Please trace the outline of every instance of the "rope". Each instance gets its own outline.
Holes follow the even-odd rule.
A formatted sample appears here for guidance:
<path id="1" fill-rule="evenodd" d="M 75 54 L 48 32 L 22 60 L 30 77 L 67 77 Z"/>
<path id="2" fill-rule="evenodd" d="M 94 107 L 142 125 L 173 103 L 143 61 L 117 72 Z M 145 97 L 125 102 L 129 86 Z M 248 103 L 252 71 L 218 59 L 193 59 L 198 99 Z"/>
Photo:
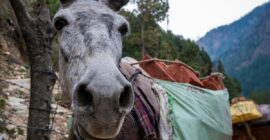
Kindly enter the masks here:
<path id="1" fill-rule="evenodd" d="M 48 100 L 44 99 L 44 97 L 38 94 L 38 92 L 32 90 L 22 86 L 16 83 L 2 79 L 0 77 L 0 82 L 5 82 L 7 83 L 18 87 L 29 91 L 34 94 L 38 95 L 38 97 L 47 101 Z M 56 114 L 62 114 L 62 115 L 64 114 L 69 115 L 73 115 L 68 113 L 62 112 L 58 112 L 56 111 L 57 109 L 58 104 L 57 103 L 59 102 L 56 102 L 56 106 L 57 104 L 56 108 L 44 109 L 41 108 L 29 107 L 30 111 L 31 109 L 36 110 L 42 111 L 49 112 Z M 50 97 L 46 96 L 48 97 L 46 98 L 52 98 Z M 54 109 L 55 111 L 51 110 Z"/>
<path id="2" fill-rule="evenodd" d="M 66 134 L 54 129 L 41 128 L 29 126 L 22 125 L 18 125 L 10 121 L 2 120 L 0 120 L 0 126 L 7 125 L 13 125 L 17 127 L 24 128 L 34 129 L 38 130 L 47 131 L 54 132 L 62 135 L 66 135 Z"/>
<path id="3" fill-rule="evenodd" d="M 128 80 L 130 83 L 134 83 L 133 82 L 139 74 L 143 74 L 142 73 L 140 69 L 136 69 L 135 71 Z"/>
<path id="4" fill-rule="evenodd" d="M 27 90 L 36 95 L 40 98 L 46 101 L 48 101 L 48 99 L 45 99 L 43 94 L 43 96 L 42 96 L 37 92 L 22 86 L 16 83 L 2 79 L 0 77 L 0 82 L 5 82 L 12 85 L 16 86 L 23 89 Z M 45 97 L 50 99 L 52 97 L 46 96 Z"/>

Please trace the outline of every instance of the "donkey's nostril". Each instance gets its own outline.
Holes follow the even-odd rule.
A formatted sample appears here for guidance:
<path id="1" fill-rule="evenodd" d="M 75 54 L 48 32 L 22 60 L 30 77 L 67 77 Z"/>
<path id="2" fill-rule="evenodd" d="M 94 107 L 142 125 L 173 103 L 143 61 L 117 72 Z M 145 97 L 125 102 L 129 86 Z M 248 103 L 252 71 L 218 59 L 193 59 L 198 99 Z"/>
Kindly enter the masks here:
<path id="1" fill-rule="evenodd" d="M 133 104 L 133 96 L 132 89 L 130 85 L 126 86 L 125 85 L 123 92 L 120 94 L 119 103 L 120 108 L 126 108 L 124 109 L 130 108 Z"/>
<path id="2" fill-rule="evenodd" d="M 80 106 L 91 106 L 93 102 L 93 96 L 91 92 L 91 90 L 90 92 L 87 88 L 87 85 L 83 84 L 82 84 L 80 85 L 79 86 L 77 91 L 78 103 Z"/>

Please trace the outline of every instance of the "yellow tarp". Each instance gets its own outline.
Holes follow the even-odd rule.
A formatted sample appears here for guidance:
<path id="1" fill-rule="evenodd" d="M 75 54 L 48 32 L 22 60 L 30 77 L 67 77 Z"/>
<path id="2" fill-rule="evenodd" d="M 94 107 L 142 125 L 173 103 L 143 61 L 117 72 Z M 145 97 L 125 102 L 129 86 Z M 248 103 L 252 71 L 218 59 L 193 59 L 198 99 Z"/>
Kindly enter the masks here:
<path id="1" fill-rule="evenodd" d="M 232 122 L 235 123 L 243 122 L 260 118 L 262 115 L 259 111 L 256 104 L 252 101 L 242 101 L 232 105 L 230 108 L 231 112 Z"/>

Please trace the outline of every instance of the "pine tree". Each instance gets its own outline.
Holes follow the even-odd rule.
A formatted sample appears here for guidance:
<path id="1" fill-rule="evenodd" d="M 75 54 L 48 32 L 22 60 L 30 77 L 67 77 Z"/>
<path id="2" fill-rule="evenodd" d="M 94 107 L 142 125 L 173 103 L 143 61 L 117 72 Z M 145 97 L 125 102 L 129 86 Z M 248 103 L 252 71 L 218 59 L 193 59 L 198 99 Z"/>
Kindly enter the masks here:
<path id="1" fill-rule="evenodd" d="M 153 34 L 157 33 L 155 29 L 156 28 L 158 27 L 157 22 L 163 21 L 167 16 L 169 5 L 168 0 L 134 0 L 131 2 L 137 6 L 137 8 L 136 12 L 139 16 L 140 22 L 140 26 L 141 40 L 140 38 L 141 46 L 141 54 L 142 58 L 144 56 L 147 49 L 145 43 L 145 35 L 148 31 L 149 34 L 149 32 Z M 158 42 L 159 36 L 157 36 L 153 39 L 155 39 L 155 42 Z M 156 44 L 156 46 L 160 47 L 159 45 L 161 44 L 157 43 Z"/>

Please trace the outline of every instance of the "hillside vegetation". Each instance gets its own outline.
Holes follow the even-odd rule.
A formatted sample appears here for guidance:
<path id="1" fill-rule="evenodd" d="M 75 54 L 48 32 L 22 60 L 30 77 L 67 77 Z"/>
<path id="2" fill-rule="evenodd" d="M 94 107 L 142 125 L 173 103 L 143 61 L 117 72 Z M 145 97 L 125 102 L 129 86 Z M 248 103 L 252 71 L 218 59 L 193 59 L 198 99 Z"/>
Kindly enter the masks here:
<path id="1" fill-rule="evenodd" d="M 169 59 L 171 60 L 178 59 L 186 63 L 194 68 L 200 72 L 204 76 L 210 74 L 212 65 L 211 61 L 207 53 L 202 49 L 200 49 L 194 41 L 184 39 L 181 35 L 176 35 L 169 31 L 165 31 L 159 26 L 157 22 L 153 22 L 145 24 L 145 33 L 144 37 L 145 41 L 145 53 L 151 56 L 163 59 Z M 131 27 L 131 34 L 124 38 L 123 45 L 124 46 L 123 51 L 123 56 L 130 56 L 135 58 L 139 60 L 142 58 L 141 53 L 140 30 L 138 17 L 134 13 L 127 11 L 120 12 L 125 16 L 130 23 Z"/>
<path id="2" fill-rule="evenodd" d="M 225 74 L 225 78 L 224 82 L 230 94 L 230 99 L 234 97 L 239 96 L 241 92 L 241 87 L 238 81 L 230 76 L 227 76 L 222 64 L 216 64 L 217 68 L 212 68 L 214 63 L 211 62 L 210 58 L 204 49 L 199 47 L 194 41 L 187 39 L 180 35 L 176 35 L 169 31 L 165 31 L 159 26 L 157 22 L 152 21 L 147 23 L 144 37 L 145 37 L 145 48 L 146 54 L 159 58 L 172 60 L 177 59 L 182 61 L 191 66 L 196 70 L 200 72 L 201 77 L 208 75 L 212 72 L 220 72 Z M 124 15 L 130 23 L 131 27 L 131 34 L 124 39 L 123 44 L 124 47 L 123 52 L 123 56 L 130 56 L 140 60 L 142 56 L 141 57 L 140 27 L 140 23 L 139 16 L 129 11 L 121 11 L 122 15 Z"/>

